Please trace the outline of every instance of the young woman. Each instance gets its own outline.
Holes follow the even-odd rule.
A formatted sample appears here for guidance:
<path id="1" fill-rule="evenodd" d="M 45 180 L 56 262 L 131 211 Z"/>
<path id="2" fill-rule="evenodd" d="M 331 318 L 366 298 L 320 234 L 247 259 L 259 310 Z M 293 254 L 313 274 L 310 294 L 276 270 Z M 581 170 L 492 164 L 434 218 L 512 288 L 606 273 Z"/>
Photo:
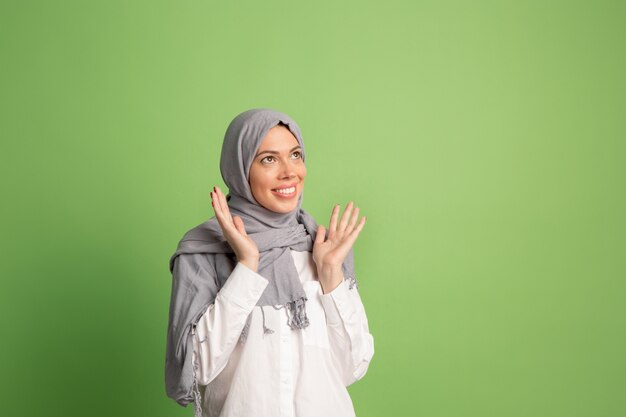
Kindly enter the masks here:
<path id="1" fill-rule="evenodd" d="M 215 216 L 184 234 L 169 262 L 173 278 L 166 351 L 165 381 L 167 395 L 185 407 L 194 401 L 197 417 L 354 417 L 354 409 L 346 387 L 364 376 L 374 353 L 373 340 L 354 274 L 353 245 L 365 223 L 365 217 L 359 218 L 359 209 L 350 201 L 341 216 L 339 204 L 332 209 L 328 230 L 319 224 L 301 207 L 306 170 L 304 145 L 298 125 L 286 114 L 269 109 L 252 109 L 238 115 L 229 125 L 225 135 L 220 162 L 221 175 L 229 190 L 227 197 L 217 186 L 210 192 Z"/>

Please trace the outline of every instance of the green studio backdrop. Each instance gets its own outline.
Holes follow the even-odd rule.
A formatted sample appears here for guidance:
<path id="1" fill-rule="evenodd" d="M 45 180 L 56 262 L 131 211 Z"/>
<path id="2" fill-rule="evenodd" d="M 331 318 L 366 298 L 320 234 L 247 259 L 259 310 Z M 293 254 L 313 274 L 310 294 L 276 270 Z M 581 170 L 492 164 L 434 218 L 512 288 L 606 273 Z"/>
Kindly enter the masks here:
<path id="1" fill-rule="evenodd" d="M 355 246 L 356 270 L 376 350 L 366 377 L 349 387 L 358 417 L 558 417 L 626 415 L 626 316 L 625 77 L 626 3 L 619 1 L 390 1 L 386 2 L 212 1 L 3 2 L 0 7 L 1 89 L 2 251 L 0 409 L 1 416 L 136 416 L 167 417 L 193 415 L 165 396 L 163 380 L 164 350 L 171 279 L 167 262 L 183 232 L 212 216 L 209 191 L 213 185 L 225 186 L 219 174 L 219 153 L 226 126 L 236 114 L 251 107 L 271 107 L 290 114 L 301 126 L 309 160 L 303 207 L 326 225 L 333 204 L 354 200 L 368 220 Z"/>

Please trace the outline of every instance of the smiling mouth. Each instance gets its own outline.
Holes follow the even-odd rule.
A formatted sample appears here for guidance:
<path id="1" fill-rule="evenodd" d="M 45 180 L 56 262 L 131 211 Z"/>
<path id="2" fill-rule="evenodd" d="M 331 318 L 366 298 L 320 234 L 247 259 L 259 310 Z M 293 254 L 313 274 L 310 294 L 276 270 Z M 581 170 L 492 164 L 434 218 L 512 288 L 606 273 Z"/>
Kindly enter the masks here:
<path id="1" fill-rule="evenodd" d="M 290 198 L 296 195 L 296 186 L 294 185 L 292 186 L 283 188 L 273 189 L 271 190 L 273 194 L 283 198 Z"/>

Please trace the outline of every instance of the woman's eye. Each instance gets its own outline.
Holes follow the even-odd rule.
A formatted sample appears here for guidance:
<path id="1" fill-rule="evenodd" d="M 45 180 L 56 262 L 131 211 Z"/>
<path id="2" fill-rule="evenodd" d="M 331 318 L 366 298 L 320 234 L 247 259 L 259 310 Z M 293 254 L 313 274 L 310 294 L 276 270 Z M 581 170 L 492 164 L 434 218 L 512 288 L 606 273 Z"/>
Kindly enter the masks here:
<path id="1" fill-rule="evenodd" d="M 275 157 L 273 156 L 266 156 L 259 161 L 264 164 L 271 163 L 275 161 Z M 298 159 L 301 158 L 301 153 L 300 151 L 296 151 L 292 153 L 292 156 L 295 155 L 294 159 Z"/>

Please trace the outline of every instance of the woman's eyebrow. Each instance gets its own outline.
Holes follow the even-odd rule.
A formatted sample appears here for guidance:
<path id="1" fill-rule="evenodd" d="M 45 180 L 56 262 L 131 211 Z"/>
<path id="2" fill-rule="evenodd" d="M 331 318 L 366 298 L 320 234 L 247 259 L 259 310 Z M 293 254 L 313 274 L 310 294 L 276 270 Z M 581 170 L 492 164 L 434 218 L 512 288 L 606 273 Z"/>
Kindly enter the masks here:
<path id="1" fill-rule="evenodd" d="M 255 158 L 264 153 L 279 154 L 280 152 L 272 150 L 267 150 L 257 153 L 257 154 L 255 157 Z M 289 152 L 293 152 L 295 150 L 299 148 L 301 148 L 302 147 L 298 145 L 291 149 Z"/>

